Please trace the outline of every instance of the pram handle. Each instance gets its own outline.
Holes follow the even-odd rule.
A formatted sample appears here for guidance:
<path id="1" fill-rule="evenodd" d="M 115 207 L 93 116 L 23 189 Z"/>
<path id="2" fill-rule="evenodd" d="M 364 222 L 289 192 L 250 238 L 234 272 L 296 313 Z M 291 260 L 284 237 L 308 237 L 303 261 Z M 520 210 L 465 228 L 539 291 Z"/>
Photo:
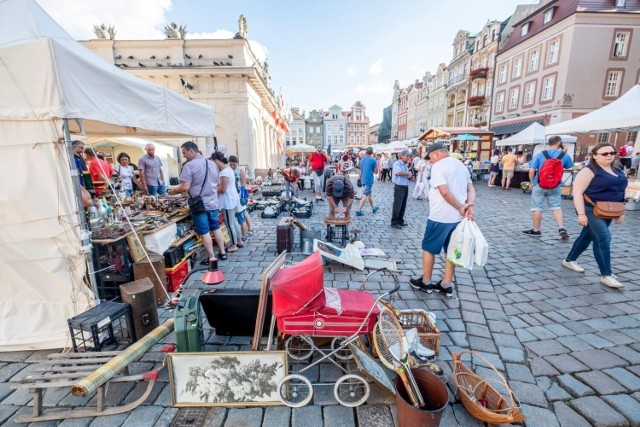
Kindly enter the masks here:
<path id="1" fill-rule="evenodd" d="M 396 292 L 400 289 L 401 286 L 399 281 L 398 280 L 395 275 L 393 276 L 392 276 L 395 283 L 395 288 L 388 293 L 388 297 L 389 296 Z"/>

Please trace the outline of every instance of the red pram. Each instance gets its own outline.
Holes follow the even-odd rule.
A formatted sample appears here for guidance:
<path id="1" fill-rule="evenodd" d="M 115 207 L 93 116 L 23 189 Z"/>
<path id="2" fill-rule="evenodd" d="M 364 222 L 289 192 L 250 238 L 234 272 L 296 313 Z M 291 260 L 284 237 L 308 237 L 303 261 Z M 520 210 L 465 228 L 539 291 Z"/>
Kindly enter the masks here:
<path id="1" fill-rule="evenodd" d="M 379 313 L 375 298 L 369 293 L 364 291 L 324 288 L 323 283 L 323 267 L 320 252 L 317 251 L 303 261 L 293 266 L 280 269 L 271 280 L 273 314 L 277 319 L 277 325 L 280 332 L 291 335 L 330 336 L 329 337 L 367 334 L 372 331 Z"/>

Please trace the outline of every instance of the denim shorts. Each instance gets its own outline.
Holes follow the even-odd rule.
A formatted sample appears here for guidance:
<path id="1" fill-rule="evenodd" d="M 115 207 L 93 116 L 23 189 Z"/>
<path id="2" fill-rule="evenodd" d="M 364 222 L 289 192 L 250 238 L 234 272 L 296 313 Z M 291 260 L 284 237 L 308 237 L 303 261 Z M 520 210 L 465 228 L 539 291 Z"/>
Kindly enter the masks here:
<path id="1" fill-rule="evenodd" d="M 561 187 L 559 186 L 554 189 L 545 189 L 541 188 L 537 183 L 533 188 L 531 198 L 531 211 L 542 211 L 544 206 L 545 199 L 550 210 L 554 210 L 561 209 Z"/>
<path id="2" fill-rule="evenodd" d="M 365 195 L 371 195 L 372 191 L 372 185 L 374 184 L 364 184 L 364 188 L 363 193 Z"/>
<path id="3" fill-rule="evenodd" d="M 442 251 L 443 247 L 446 251 L 452 233 L 459 223 L 460 222 L 452 223 L 442 223 L 429 220 L 428 219 L 422 242 L 422 249 L 434 255 L 437 255 Z"/>
<path id="4" fill-rule="evenodd" d="M 219 230 L 219 224 L 218 220 L 219 210 L 209 210 L 204 213 L 198 214 L 192 214 L 192 219 L 194 226 L 195 232 L 199 235 L 203 235 L 207 234 L 211 231 Z"/>
<path id="5" fill-rule="evenodd" d="M 239 212 L 234 213 L 239 224 L 241 224 L 245 223 L 246 220 L 245 215 L 246 210 L 243 210 Z"/>

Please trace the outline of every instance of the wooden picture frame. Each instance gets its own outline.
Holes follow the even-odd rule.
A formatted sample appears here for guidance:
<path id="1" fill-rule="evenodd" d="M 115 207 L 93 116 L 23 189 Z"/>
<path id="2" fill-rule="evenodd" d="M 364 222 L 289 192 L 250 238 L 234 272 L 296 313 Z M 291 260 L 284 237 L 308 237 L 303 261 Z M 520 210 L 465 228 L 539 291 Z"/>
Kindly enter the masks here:
<path id="1" fill-rule="evenodd" d="M 127 234 L 127 242 L 129 247 L 129 251 L 132 259 L 134 263 L 142 261 L 146 256 L 147 249 L 146 249 L 142 232 Z"/>
<path id="2" fill-rule="evenodd" d="M 174 407 L 251 406 L 281 405 L 277 384 L 288 374 L 287 356 L 285 351 L 239 352 L 171 353 L 167 355 L 172 402 Z"/>
<path id="3" fill-rule="evenodd" d="M 350 343 L 350 347 L 359 370 L 372 380 L 388 393 L 394 396 L 396 395 L 396 390 L 394 385 L 387 374 L 385 368 L 364 350 L 358 346 Z"/>
<path id="4" fill-rule="evenodd" d="M 263 273 L 259 297 L 258 308 L 253 338 L 252 341 L 252 350 L 256 351 L 260 350 L 260 345 L 263 333 L 270 288 L 270 280 L 275 274 L 284 264 L 286 257 L 287 251 L 283 251 L 265 270 Z"/>

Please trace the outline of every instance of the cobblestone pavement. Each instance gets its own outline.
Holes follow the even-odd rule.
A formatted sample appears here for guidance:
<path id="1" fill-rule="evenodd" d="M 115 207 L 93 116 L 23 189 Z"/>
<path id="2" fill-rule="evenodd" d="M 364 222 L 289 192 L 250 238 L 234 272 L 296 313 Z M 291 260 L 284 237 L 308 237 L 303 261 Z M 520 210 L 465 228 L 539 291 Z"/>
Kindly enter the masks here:
<path id="1" fill-rule="evenodd" d="M 374 184 L 374 195 L 381 208 L 375 215 L 366 207 L 366 216 L 354 218 L 353 227 L 362 230 L 360 237 L 367 245 L 384 249 L 387 254 L 400 260 L 402 287 L 395 305 L 399 308 L 429 309 L 435 313 L 442 336 L 440 363 L 449 375 L 451 371 L 451 353 L 469 349 L 479 352 L 505 375 L 521 403 L 527 426 L 640 426 L 640 279 L 636 271 L 640 257 L 640 212 L 628 212 L 624 225 L 611 227 L 613 234 L 612 255 L 614 271 L 626 286 L 621 292 L 598 285 L 598 270 L 592 255 L 586 252 L 579 261 L 587 270 L 582 275 L 565 269 L 560 265 L 579 229 L 570 199 L 563 201 L 567 229 L 571 235 L 570 241 L 561 241 L 548 211 L 543 214 L 543 236 L 537 239 L 520 233 L 530 227 L 529 196 L 517 190 L 507 191 L 487 188 L 486 183 L 476 182 L 478 197 L 476 205 L 477 221 L 490 245 L 489 261 L 485 267 L 457 271 L 455 299 L 445 299 L 439 295 L 414 292 L 408 283 L 409 277 L 421 275 L 420 247 L 428 205 L 426 201 L 409 200 L 406 218 L 410 225 L 402 230 L 390 229 L 392 186 L 389 182 Z M 259 408 L 212 408 L 206 413 L 206 426 L 392 426 L 396 416 L 394 399 L 372 384 L 372 394 L 367 404 L 355 409 L 338 406 L 329 387 L 316 386 L 313 404 L 297 409 L 280 406 Z M 223 286 L 251 289 L 259 289 L 262 270 L 275 258 L 275 230 L 278 219 L 261 219 L 253 212 L 255 234 L 246 247 L 219 264 L 227 277 Z M 159 384 L 144 404 L 129 414 L 62 421 L 60 426 L 169 426 L 179 410 L 172 407 L 167 373 L 164 369 Z M 31 365 L 52 351 L 0 353 L 0 425 L 14 425 L 14 415 L 31 412 L 31 397 L 26 392 L 11 390 L 9 383 L 27 375 Z M 357 289 L 365 274 L 332 262 L 325 269 L 326 286 Z M 249 337 L 218 337 L 206 326 L 207 351 L 249 349 Z M 442 426 L 480 426 L 453 397 L 441 421 Z M 144 371 L 161 364 L 164 355 L 158 351 L 164 344 L 156 346 L 131 368 L 134 373 Z M 129 402 L 139 391 L 135 386 L 121 385 L 110 387 L 107 403 Z M 45 406 L 76 406 L 79 400 L 66 393 L 47 392 L 44 399 Z M 332 366 L 324 364 L 309 374 L 312 380 L 335 381 L 337 372 Z M 374 294 L 393 286 L 374 275 L 365 287 Z M 306 225 L 319 224 L 326 209 L 326 201 L 316 206 L 313 217 L 304 221 Z M 441 277 L 443 264 L 438 259 L 433 278 Z M 201 285 L 190 282 L 185 293 L 195 292 Z M 484 376 L 488 370 L 479 365 L 477 372 Z M 175 342 L 175 334 L 170 334 L 164 342 Z M 161 313 L 162 320 L 173 315 L 170 311 Z M 292 255 L 291 260 L 301 260 L 300 255 Z"/>

